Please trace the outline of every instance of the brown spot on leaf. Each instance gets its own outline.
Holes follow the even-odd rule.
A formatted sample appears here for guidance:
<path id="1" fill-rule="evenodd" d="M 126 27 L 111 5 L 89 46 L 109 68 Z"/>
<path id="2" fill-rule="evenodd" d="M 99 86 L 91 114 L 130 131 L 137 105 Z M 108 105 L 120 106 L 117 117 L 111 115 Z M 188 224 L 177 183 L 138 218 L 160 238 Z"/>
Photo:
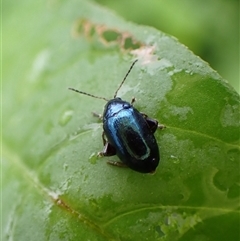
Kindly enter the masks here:
<path id="1" fill-rule="evenodd" d="M 72 30 L 72 35 L 74 38 L 78 38 L 82 36 L 83 36 L 87 39 L 93 41 L 98 41 L 102 43 L 105 47 L 114 47 L 119 46 L 120 50 L 126 52 L 138 49 L 144 46 L 144 43 L 141 42 L 136 39 L 128 32 L 119 31 L 118 29 L 109 27 L 105 25 L 99 24 L 94 23 L 89 20 L 85 19 L 77 19 L 73 25 Z"/>

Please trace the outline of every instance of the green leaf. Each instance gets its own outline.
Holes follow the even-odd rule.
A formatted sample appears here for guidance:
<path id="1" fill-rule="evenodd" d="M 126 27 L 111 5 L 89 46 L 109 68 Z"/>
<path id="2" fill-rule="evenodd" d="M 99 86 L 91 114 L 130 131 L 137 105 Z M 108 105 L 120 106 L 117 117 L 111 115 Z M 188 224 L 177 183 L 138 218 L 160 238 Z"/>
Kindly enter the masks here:
<path id="1" fill-rule="evenodd" d="M 239 198 L 240 194 L 239 181 L 239 96 L 221 77 L 199 58 L 195 56 L 175 39 L 149 27 L 137 25 L 127 22 L 95 4 L 85 1 L 70 1 L 66 2 L 54 1 L 42 2 L 26 0 L 20 2 L 4 1 L 3 28 L 3 89 L 2 148 L 3 152 L 2 171 L 2 205 L 3 240 L 162 240 L 166 241 L 183 240 L 239 240 Z M 101 138 L 102 124 L 90 112 L 102 113 L 105 102 L 68 91 L 68 86 L 96 95 L 111 98 L 135 58 L 140 59 L 119 92 L 119 96 L 130 101 L 134 95 L 137 99 L 135 107 L 168 127 L 155 133 L 161 152 L 161 161 L 155 175 L 143 174 L 127 169 L 114 167 L 106 164 L 107 158 L 97 158 L 97 152 L 103 149 Z M 116 156 L 111 160 L 119 160 Z"/>

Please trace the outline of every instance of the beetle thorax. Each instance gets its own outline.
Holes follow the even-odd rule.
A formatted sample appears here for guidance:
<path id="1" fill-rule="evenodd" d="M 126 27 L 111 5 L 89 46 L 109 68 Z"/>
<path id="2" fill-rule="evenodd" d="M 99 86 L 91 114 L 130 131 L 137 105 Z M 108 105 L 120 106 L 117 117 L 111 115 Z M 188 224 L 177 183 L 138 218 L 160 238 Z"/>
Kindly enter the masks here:
<path id="1" fill-rule="evenodd" d="M 131 104 L 128 102 L 124 101 L 120 98 L 116 97 L 118 98 L 116 98 L 109 100 L 105 106 L 103 115 L 103 119 L 107 119 L 113 116 L 122 110 L 125 109 L 131 108 Z"/>

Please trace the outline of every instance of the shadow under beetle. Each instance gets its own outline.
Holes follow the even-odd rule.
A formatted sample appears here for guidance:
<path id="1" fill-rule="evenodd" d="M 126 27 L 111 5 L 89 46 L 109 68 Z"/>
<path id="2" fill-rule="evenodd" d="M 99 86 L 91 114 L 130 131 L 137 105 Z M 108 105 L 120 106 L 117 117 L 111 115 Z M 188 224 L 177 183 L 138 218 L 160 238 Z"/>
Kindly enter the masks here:
<path id="1" fill-rule="evenodd" d="M 96 116 L 100 118 L 103 122 L 103 131 L 102 138 L 104 147 L 103 151 L 98 153 L 98 156 L 110 156 L 117 155 L 121 161 L 121 162 L 108 161 L 109 164 L 122 167 L 128 167 L 138 172 L 145 173 L 154 173 L 159 163 L 160 157 L 159 149 L 154 134 L 158 127 L 162 129 L 165 126 L 158 125 L 158 121 L 150 118 L 145 114 L 138 111 L 133 105 L 135 98 L 132 99 L 131 103 L 122 100 L 116 95 L 128 76 L 137 60 L 135 60 L 128 71 L 115 93 L 113 99 L 109 100 L 103 97 L 97 96 L 71 88 L 69 89 L 78 93 L 107 101 L 104 109 L 103 116 L 93 113 Z"/>

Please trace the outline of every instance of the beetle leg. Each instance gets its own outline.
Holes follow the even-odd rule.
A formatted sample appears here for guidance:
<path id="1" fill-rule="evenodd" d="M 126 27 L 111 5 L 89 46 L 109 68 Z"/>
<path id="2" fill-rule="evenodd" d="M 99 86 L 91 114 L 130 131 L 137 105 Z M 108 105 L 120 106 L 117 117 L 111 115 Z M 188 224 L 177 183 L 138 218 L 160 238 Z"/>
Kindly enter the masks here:
<path id="1" fill-rule="evenodd" d="M 93 116 L 99 118 L 101 121 L 103 118 L 104 117 L 100 114 L 95 113 L 97 112 L 92 112 Z"/>
<path id="2" fill-rule="evenodd" d="M 158 121 L 154 119 L 152 119 L 148 117 L 145 118 L 153 134 L 157 129 L 158 127 Z"/>
<path id="3" fill-rule="evenodd" d="M 149 127 L 153 134 L 157 129 L 158 127 L 158 121 L 154 119 L 148 117 L 145 113 L 141 113 L 142 115 L 145 119 L 146 120 Z"/>
<path id="4" fill-rule="evenodd" d="M 141 112 L 140 113 L 145 119 L 149 117 L 145 114 L 146 113 Z"/>
<path id="5" fill-rule="evenodd" d="M 166 127 L 163 125 L 158 123 L 158 121 L 154 119 L 148 117 L 145 113 L 141 113 L 143 117 L 144 117 L 148 124 L 150 128 L 150 129 L 152 132 L 153 133 L 158 129 L 156 128 L 163 129 Z"/>
<path id="6" fill-rule="evenodd" d="M 106 142 L 104 146 L 104 147 L 103 151 L 98 153 L 98 157 L 107 156 L 111 156 L 116 155 L 116 150 L 111 144 L 106 141 L 104 133 L 104 131 L 102 135 L 103 141 L 104 142 Z M 107 161 L 107 164 L 119 167 L 128 167 L 127 165 L 121 162 L 115 161 Z"/>
<path id="7" fill-rule="evenodd" d="M 106 142 L 106 144 L 104 146 L 103 151 L 98 153 L 98 157 L 107 156 L 111 156 L 116 155 L 116 150 L 110 143 Z"/>
<path id="8" fill-rule="evenodd" d="M 161 130 L 166 128 L 166 126 L 162 124 L 158 124 L 158 128 L 161 129 Z"/>
<path id="9" fill-rule="evenodd" d="M 107 139 L 106 141 L 104 130 L 102 133 L 103 146 L 105 146 L 107 142 Z"/>
<path id="10" fill-rule="evenodd" d="M 111 156 L 116 155 L 116 149 L 106 140 L 104 132 L 102 134 L 102 139 L 104 144 L 104 148 L 103 151 L 98 153 L 98 157 L 107 156 Z M 115 161 L 107 161 L 107 163 L 114 166 L 123 167 L 127 167 L 124 163 Z"/>
<path id="11" fill-rule="evenodd" d="M 114 161 L 107 161 L 107 164 L 114 166 L 121 167 L 125 167 L 123 168 L 129 167 L 127 165 L 122 162 Z"/>

